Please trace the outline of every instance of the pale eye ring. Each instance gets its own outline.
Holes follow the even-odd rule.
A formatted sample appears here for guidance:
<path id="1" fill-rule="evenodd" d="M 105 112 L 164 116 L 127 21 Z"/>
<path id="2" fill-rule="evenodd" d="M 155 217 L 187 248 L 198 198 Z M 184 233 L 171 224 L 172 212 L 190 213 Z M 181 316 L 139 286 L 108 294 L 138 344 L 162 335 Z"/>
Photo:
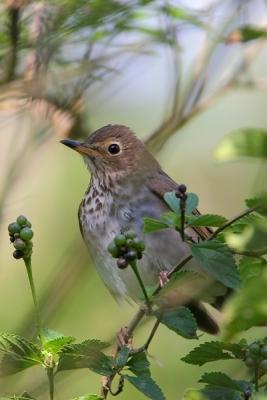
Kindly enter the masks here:
<path id="1" fill-rule="evenodd" d="M 119 144 L 117 143 L 114 143 L 110 144 L 108 148 L 108 152 L 112 155 L 116 155 L 120 153 L 121 149 Z"/>

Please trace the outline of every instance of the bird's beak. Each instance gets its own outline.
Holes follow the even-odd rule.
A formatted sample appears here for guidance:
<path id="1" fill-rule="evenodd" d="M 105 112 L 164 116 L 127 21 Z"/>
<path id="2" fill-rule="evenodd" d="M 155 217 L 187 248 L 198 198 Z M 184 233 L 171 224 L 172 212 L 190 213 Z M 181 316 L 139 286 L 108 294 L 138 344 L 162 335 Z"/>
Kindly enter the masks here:
<path id="1" fill-rule="evenodd" d="M 83 155 L 88 155 L 88 156 L 92 155 L 93 150 L 89 147 L 85 145 L 85 144 L 75 140 L 69 139 L 64 139 L 59 142 L 61 143 Z"/>

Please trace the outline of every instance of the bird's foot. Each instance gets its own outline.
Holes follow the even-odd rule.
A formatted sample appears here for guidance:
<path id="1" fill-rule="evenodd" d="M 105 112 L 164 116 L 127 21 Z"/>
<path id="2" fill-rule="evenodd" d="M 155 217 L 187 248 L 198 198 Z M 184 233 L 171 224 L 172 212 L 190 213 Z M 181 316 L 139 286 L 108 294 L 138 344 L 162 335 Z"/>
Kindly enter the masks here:
<path id="1" fill-rule="evenodd" d="M 160 271 L 159 276 L 159 282 L 161 289 L 169 280 L 169 271 L 165 270 L 161 270 L 163 271 Z"/>
<path id="2" fill-rule="evenodd" d="M 123 326 L 117 334 L 117 345 L 119 349 L 126 346 L 132 349 L 132 337 L 128 332 L 128 328 Z"/>

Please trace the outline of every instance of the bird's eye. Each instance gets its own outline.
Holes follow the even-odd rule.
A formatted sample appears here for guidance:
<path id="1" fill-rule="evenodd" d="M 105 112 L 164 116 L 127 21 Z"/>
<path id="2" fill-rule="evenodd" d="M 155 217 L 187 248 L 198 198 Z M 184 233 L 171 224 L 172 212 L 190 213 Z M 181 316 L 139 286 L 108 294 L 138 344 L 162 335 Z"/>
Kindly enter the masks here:
<path id="1" fill-rule="evenodd" d="M 115 155 L 119 153 L 121 149 L 120 148 L 119 144 L 115 143 L 111 143 L 113 144 L 110 144 L 108 148 L 108 152 L 113 155 Z"/>

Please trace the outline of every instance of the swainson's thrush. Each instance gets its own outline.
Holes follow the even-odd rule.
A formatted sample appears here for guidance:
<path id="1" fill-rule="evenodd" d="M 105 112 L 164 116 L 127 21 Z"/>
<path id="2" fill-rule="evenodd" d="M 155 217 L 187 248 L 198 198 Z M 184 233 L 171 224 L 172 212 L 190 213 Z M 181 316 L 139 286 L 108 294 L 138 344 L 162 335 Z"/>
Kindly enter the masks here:
<path id="1" fill-rule="evenodd" d="M 140 288 L 131 268 L 122 270 L 117 267 L 116 262 L 107 251 L 107 247 L 117 233 L 130 229 L 134 230 L 139 236 L 145 239 L 146 249 L 143 257 L 137 265 L 144 284 L 148 286 L 154 285 L 158 282 L 160 271 L 166 271 L 177 265 L 184 257 L 190 254 L 189 246 L 183 242 L 179 233 L 174 230 L 166 229 L 149 234 L 144 238 L 143 229 L 143 217 L 157 218 L 168 209 L 163 197 L 165 192 L 176 190 L 178 185 L 165 173 L 152 155 L 148 152 L 143 144 L 128 127 L 121 125 L 108 125 L 99 129 L 89 136 L 83 143 L 68 139 L 62 140 L 62 143 L 75 150 L 82 155 L 87 166 L 91 172 L 91 178 L 89 186 L 79 207 L 79 220 L 82 236 L 95 262 L 98 271 L 105 284 L 116 298 L 131 298 L 138 301 L 141 294 Z M 216 324 L 200 303 L 193 301 L 190 306 L 201 328 L 211 333 L 216 333 L 218 329 Z M 191 236 L 193 241 L 198 241 L 198 236 L 206 238 L 207 231 L 199 227 L 197 231 L 193 229 L 186 233 Z"/>

